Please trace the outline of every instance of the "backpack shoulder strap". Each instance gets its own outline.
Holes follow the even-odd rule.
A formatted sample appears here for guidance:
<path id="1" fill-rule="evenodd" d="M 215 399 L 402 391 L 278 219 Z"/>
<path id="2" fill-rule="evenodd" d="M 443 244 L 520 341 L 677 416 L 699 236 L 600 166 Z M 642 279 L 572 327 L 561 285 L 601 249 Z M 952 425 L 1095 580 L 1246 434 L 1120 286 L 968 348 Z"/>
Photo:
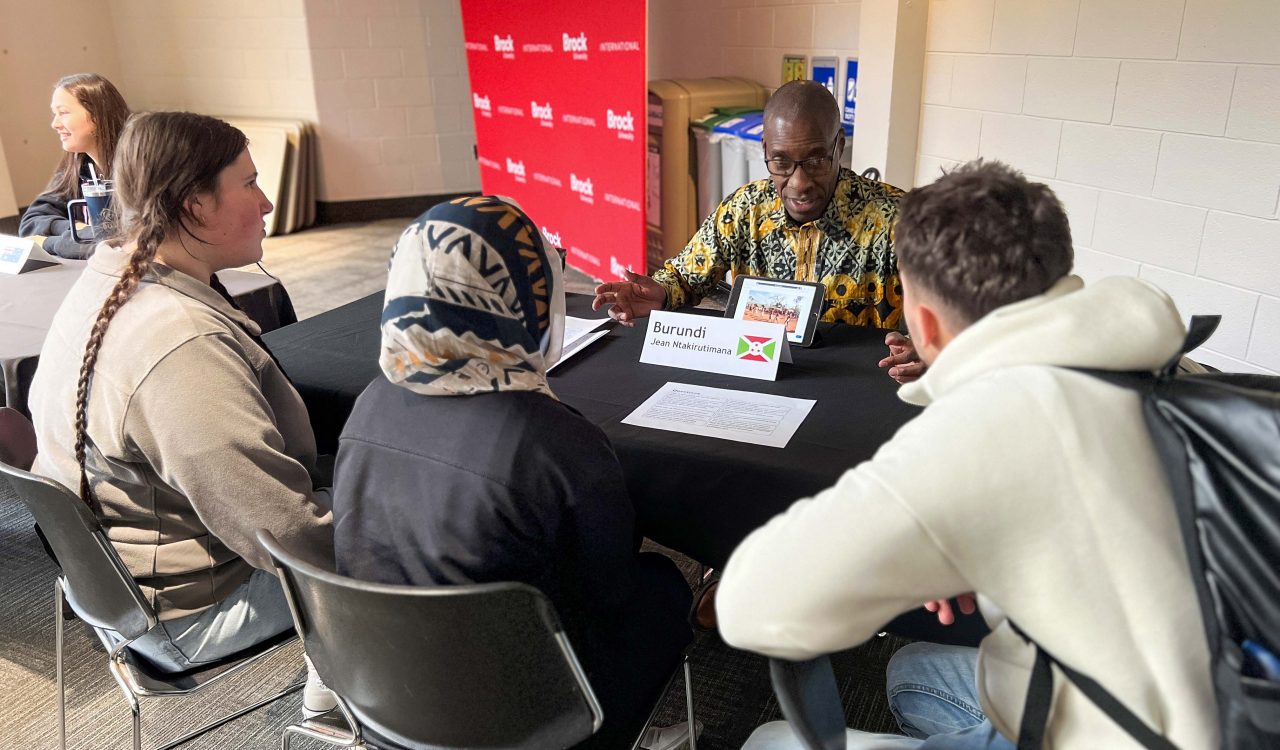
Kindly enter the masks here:
<path id="1" fill-rule="evenodd" d="M 1190 318 L 1187 333 L 1180 354 L 1186 354 L 1204 344 L 1216 330 L 1221 321 L 1221 315 L 1195 315 Z"/>
<path id="2" fill-rule="evenodd" d="M 1017 744 L 1018 750 L 1038 750 L 1043 746 L 1052 699 L 1053 681 L 1052 666 L 1056 665 L 1088 698 L 1140 744 L 1149 750 L 1177 750 L 1176 746 L 1153 730 L 1142 720 L 1096 681 L 1061 662 L 1030 638 L 1015 624 L 1010 621 L 1015 631 L 1025 640 L 1036 647 L 1036 658 L 1028 688 Z"/>

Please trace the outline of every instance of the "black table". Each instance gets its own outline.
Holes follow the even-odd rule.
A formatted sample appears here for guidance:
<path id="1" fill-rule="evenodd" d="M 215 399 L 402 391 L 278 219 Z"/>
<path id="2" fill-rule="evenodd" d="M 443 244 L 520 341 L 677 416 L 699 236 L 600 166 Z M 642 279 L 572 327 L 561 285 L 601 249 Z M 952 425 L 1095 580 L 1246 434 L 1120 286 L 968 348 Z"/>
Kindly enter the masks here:
<path id="1" fill-rule="evenodd" d="M 38 357 L 54 316 L 62 301 L 81 274 L 87 261 L 74 259 L 60 259 L 58 264 L 14 276 L 0 274 L 0 406 L 11 406 L 27 414 L 27 394 L 38 363 Z M 292 303 L 282 284 L 273 277 L 254 272 L 224 270 L 217 275 L 237 303 L 265 332 L 297 321 Z"/>
<path id="2" fill-rule="evenodd" d="M 653 540 L 712 566 L 722 566 L 741 539 L 795 501 L 832 485 L 845 470 L 868 458 L 919 410 L 896 398 L 897 385 L 877 365 L 886 352 L 883 330 L 820 323 L 821 346 L 809 349 L 792 348 L 793 364 L 780 365 L 778 381 L 762 381 L 638 363 L 645 329 L 619 327 L 552 371 L 548 381 L 557 396 L 606 431 L 623 467 L 642 533 Z M 377 361 L 382 294 L 376 294 L 263 336 L 306 401 L 321 452 L 331 452 L 356 397 L 379 372 Z M 786 448 L 781 449 L 621 424 L 621 420 L 668 381 L 812 399 L 818 401 Z M 941 635 L 923 610 L 895 621 L 894 632 L 934 640 L 971 642 L 975 632 L 958 624 Z M 568 313 L 585 317 L 601 317 L 590 311 L 590 296 L 570 295 Z"/>

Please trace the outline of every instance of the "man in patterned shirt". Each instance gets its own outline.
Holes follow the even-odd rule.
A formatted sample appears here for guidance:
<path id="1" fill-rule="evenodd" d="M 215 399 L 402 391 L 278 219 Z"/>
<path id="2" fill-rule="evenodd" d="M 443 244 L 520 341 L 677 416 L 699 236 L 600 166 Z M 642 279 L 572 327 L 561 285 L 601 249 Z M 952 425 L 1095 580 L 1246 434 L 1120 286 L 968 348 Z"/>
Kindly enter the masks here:
<path id="1" fill-rule="evenodd" d="M 846 143 L 837 102 L 823 86 L 812 81 L 792 81 L 776 90 L 764 110 L 763 146 L 770 179 L 748 183 L 726 198 L 676 257 L 667 261 L 651 278 L 627 271 L 626 280 L 598 285 L 593 308 L 612 303 L 609 315 L 627 326 L 654 311 L 696 304 L 728 273 L 823 283 L 826 289 L 821 320 L 894 329 L 900 326 L 902 304 L 897 262 L 892 246 L 891 232 L 902 190 L 864 178 L 838 165 Z M 891 333 L 891 355 L 882 363 L 896 379 L 912 379 L 920 368 L 907 339 Z"/>

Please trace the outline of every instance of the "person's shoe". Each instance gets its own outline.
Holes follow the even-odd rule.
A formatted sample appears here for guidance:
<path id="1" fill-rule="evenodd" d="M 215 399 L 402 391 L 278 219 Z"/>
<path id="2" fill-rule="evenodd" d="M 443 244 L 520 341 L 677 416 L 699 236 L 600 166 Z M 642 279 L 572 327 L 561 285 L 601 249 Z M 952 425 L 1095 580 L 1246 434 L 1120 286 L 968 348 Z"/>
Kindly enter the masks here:
<path id="1" fill-rule="evenodd" d="M 644 750 L 676 750 L 687 745 L 689 738 L 689 723 L 685 721 L 668 727 L 648 727 L 638 746 Z M 701 736 L 703 726 L 701 722 L 696 722 L 696 736 Z"/>
<path id="2" fill-rule="evenodd" d="M 337 707 L 336 694 L 326 686 L 315 671 L 308 657 L 306 661 L 307 671 L 307 680 L 303 690 L 302 711 L 304 719 L 313 719 L 328 713 Z"/>
<path id="3" fill-rule="evenodd" d="M 702 632 L 710 632 L 717 630 L 717 621 L 715 607 L 715 594 L 720 581 L 720 574 L 718 570 L 708 568 L 699 586 L 695 589 L 688 617 L 690 625 L 696 630 Z"/>
<path id="4" fill-rule="evenodd" d="M 309 683 L 304 689 L 302 712 L 304 719 L 313 719 L 325 715 L 337 707 L 336 697 L 334 693 L 321 685 L 320 689 L 314 689 Z"/>

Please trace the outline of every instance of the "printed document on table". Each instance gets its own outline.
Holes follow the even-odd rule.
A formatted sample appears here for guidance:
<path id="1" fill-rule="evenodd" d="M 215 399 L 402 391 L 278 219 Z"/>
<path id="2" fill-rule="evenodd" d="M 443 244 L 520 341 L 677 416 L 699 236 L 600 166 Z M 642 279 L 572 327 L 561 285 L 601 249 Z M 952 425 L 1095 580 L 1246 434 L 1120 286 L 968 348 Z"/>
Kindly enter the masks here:
<path id="1" fill-rule="evenodd" d="M 596 340 L 608 333 L 608 329 L 596 331 L 599 326 L 608 321 L 608 317 L 597 319 L 589 319 L 572 316 L 565 316 L 563 344 L 560 359 L 547 370 L 549 372 Z"/>
<path id="2" fill-rule="evenodd" d="M 626 424 L 784 448 L 817 401 L 740 391 L 669 382 L 621 421 Z"/>
<path id="3" fill-rule="evenodd" d="M 590 333 L 604 323 L 611 319 L 607 317 L 595 319 L 589 319 L 566 315 L 564 319 L 564 348 L 568 349 L 576 340 Z"/>

